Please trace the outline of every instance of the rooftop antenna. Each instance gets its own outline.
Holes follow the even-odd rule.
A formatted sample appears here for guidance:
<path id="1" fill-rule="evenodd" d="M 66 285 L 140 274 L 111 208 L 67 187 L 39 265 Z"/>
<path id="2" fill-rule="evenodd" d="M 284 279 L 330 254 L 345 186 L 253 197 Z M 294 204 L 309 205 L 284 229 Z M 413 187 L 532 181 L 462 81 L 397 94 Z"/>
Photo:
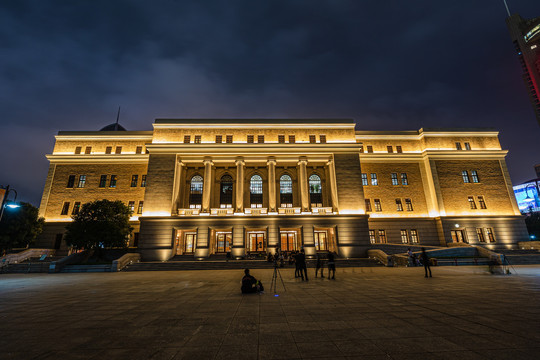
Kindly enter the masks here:
<path id="1" fill-rule="evenodd" d="M 117 117 L 115 125 L 115 131 L 118 131 L 119 118 L 120 112 L 120 106 L 119 106 L 117 114 Z"/>
<path id="2" fill-rule="evenodd" d="M 511 16 L 508 5 L 507 4 L 506 0 L 503 0 L 505 6 L 509 17 Z"/>

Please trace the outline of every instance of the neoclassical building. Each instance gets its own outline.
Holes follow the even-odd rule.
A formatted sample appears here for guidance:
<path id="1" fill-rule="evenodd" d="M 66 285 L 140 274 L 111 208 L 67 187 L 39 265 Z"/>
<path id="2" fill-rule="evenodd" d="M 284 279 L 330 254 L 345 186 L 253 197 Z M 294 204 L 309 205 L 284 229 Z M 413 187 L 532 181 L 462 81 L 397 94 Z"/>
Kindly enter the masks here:
<path id="1" fill-rule="evenodd" d="M 133 210 L 132 220 L 135 230 L 130 246 L 137 247 L 144 260 L 167 260 L 176 255 L 185 255 L 200 259 L 229 252 L 238 259 L 248 254 L 299 250 L 302 246 L 308 255 L 326 251 L 335 251 L 342 257 L 365 256 L 366 250 L 378 243 L 404 243 L 444 246 L 453 242 L 463 242 L 491 247 L 509 247 L 529 237 L 515 200 L 505 158 L 507 151 L 501 149 L 497 131 L 481 129 L 421 129 L 417 131 L 357 131 L 352 119 L 156 119 L 152 131 L 128 131 L 113 125 L 99 131 L 59 132 L 52 154 L 47 155 L 50 165 L 39 213 L 46 218 L 46 227 L 38 242 L 39 246 L 63 248 L 64 226 L 85 202 L 101 199 L 121 200 Z"/>

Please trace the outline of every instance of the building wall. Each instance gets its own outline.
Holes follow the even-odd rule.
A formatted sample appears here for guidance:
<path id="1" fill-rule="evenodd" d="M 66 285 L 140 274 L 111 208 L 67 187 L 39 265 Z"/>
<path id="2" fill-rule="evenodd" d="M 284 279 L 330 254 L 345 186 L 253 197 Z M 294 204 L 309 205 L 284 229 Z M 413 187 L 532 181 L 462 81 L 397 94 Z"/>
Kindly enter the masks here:
<path id="1" fill-rule="evenodd" d="M 418 245 L 436 246 L 440 246 L 440 240 L 436 222 L 436 220 L 432 218 L 369 218 L 369 229 L 375 231 L 377 242 L 381 242 L 378 236 L 378 230 L 384 230 L 386 234 L 387 243 L 392 244 L 403 244 L 401 237 L 401 230 L 406 230 L 409 234 L 411 229 L 417 230 L 418 236 Z M 411 243 L 409 238 L 409 243 Z"/>
<path id="2" fill-rule="evenodd" d="M 150 154 L 148 166 L 148 174 L 147 179 L 148 187 L 145 196 L 145 205 L 144 216 L 161 215 L 170 215 L 173 205 L 173 200 L 175 173 L 177 160 L 175 154 Z"/>
<path id="3" fill-rule="evenodd" d="M 335 172 L 339 206 L 339 211 L 347 213 L 365 213 L 365 208 L 363 187 L 361 181 L 361 173 L 360 162 L 358 157 L 358 153 L 352 153 L 348 154 L 334 154 Z"/>

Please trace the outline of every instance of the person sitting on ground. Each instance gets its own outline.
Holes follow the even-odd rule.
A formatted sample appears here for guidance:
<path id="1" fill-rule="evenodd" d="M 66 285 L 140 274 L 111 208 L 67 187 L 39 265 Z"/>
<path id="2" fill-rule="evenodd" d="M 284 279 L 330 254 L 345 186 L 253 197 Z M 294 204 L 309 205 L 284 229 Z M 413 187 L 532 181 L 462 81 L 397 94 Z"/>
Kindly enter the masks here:
<path id="1" fill-rule="evenodd" d="M 250 276 L 250 272 L 249 268 L 244 270 L 245 275 L 242 279 L 242 282 L 241 291 L 243 294 L 254 293 L 261 293 L 265 290 L 261 282 L 257 280 L 251 275 Z"/>

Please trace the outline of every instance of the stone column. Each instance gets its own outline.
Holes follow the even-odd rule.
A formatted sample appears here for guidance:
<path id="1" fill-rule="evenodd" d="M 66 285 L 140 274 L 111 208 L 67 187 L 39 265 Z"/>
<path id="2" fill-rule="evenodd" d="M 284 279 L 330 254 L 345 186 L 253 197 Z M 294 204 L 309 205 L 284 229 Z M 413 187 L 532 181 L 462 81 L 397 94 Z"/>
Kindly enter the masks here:
<path id="1" fill-rule="evenodd" d="M 244 210 L 244 206 L 243 202 L 244 198 L 244 170 L 245 162 L 241 157 L 236 160 L 237 171 L 236 190 L 236 212 L 242 213 Z"/>
<path id="2" fill-rule="evenodd" d="M 212 173 L 212 169 L 213 163 L 211 159 L 204 159 L 204 166 L 205 167 L 204 174 L 203 193 L 202 204 L 202 212 L 210 212 L 211 189 L 213 182 Z"/>
<path id="3" fill-rule="evenodd" d="M 306 167 L 307 163 L 307 159 L 301 158 L 298 162 L 298 186 L 300 191 L 301 207 L 302 212 L 310 210 L 309 203 L 309 197 L 307 179 L 307 171 Z"/>
<path id="4" fill-rule="evenodd" d="M 177 214 L 178 210 L 181 206 L 181 202 L 183 191 L 184 184 L 182 182 L 182 177 L 183 167 L 186 165 L 180 160 L 178 160 L 176 165 L 175 184 L 174 192 L 175 192 L 172 211 L 171 214 Z"/>
<path id="5" fill-rule="evenodd" d="M 339 207 L 338 208 L 338 203 L 337 186 L 336 181 L 335 168 L 333 159 L 331 159 L 327 162 L 327 166 L 329 177 L 328 182 L 330 186 L 331 202 L 333 210 L 334 211 L 338 211 Z"/>
<path id="6" fill-rule="evenodd" d="M 269 207 L 269 212 L 275 212 L 277 211 L 276 204 L 276 188 L 275 171 L 276 161 L 274 158 L 270 158 L 267 162 L 268 170 L 268 185 Z"/>

